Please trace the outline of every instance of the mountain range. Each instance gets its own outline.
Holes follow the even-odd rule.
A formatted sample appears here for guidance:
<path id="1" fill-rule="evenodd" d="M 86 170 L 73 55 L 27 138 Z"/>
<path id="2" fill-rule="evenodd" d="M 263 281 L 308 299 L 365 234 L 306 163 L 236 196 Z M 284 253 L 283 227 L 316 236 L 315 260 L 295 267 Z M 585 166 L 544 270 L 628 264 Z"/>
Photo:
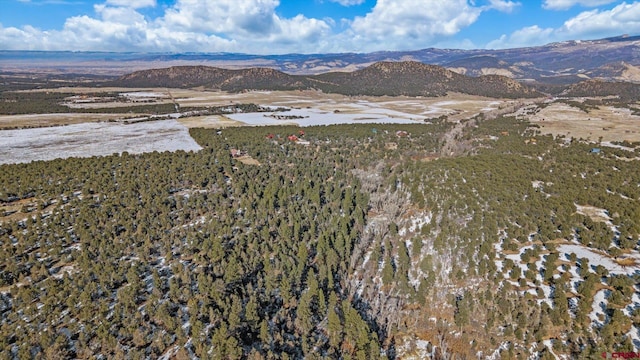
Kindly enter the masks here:
<path id="1" fill-rule="evenodd" d="M 508 77 L 497 75 L 486 75 L 474 77 L 459 74 L 442 67 L 411 61 L 401 62 L 378 62 L 363 69 L 350 72 L 331 72 L 318 75 L 292 75 L 268 68 L 253 68 L 233 70 L 201 66 L 183 66 L 139 71 L 124 76 L 108 84 L 113 86 L 134 87 L 158 87 L 187 88 L 202 87 L 209 89 L 236 92 L 248 90 L 301 90 L 314 89 L 329 93 L 335 93 L 347 95 L 398 96 L 444 96 L 449 92 L 453 92 L 494 97 L 521 98 L 542 96 L 539 92 Z"/>
<path id="2" fill-rule="evenodd" d="M 350 72 L 363 69 L 377 62 L 412 61 L 441 66 L 458 73 L 471 76 L 490 75 L 502 75 L 521 81 L 534 81 L 549 84 L 568 84 L 594 78 L 610 81 L 623 81 L 640 82 L 640 36 L 624 36 L 595 40 L 573 40 L 532 47 L 495 50 L 487 49 L 475 49 L 471 50 L 430 48 L 421 50 L 365 53 L 259 55 L 224 53 L 141 53 L 0 51 L 0 72 L 26 72 L 96 74 L 120 76 L 131 71 L 185 65 L 203 65 L 229 69 L 240 69 L 256 67 L 269 68 L 293 75 L 315 75 L 335 71 Z"/>

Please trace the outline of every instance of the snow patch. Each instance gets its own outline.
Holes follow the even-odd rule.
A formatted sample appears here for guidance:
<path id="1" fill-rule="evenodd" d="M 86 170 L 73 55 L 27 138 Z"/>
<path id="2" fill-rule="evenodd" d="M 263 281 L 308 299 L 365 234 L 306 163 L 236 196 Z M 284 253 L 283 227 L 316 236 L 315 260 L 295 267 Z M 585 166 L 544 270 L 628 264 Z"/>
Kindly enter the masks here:
<path id="1" fill-rule="evenodd" d="M 307 109 L 296 109 L 286 112 L 286 116 L 291 118 L 281 120 L 264 113 L 239 113 L 227 115 L 230 119 L 241 122 L 247 125 L 258 126 L 294 124 L 304 127 L 309 126 L 324 125 L 347 124 L 369 123 L 374 124 L 391 123 L 398 124 L 414 124 L 418 123 L 425 124 L 421 119 L 415 119 L 415 115 L 384 109 L 367 109 L 366 112 L 355 113 L 339 113 L 329 112 L 319 109 L 309 108 Z"/>
<path id="2" fill-rule="evenodd" d="M 574 244 L 563 244 L 558 247 L 558 251 L 562 253 L 566 256 L 572 253 L 576 254 L 577 258 L 587 258 L 590 265 L 595 266 L 601 265 L 607 269 L 612 274 L 632 275 L 640 272 L 640 268 L 637 263 L 640 263 L 640 255 L 636 251 L 628 256 L 638 260 L 635 266 L 622 266 L 620 265 L 607 255 L 602 254 L 582 245 Z"/>
<path id="3" fill-rule="evenodd" d="M 0 164 L 9 163 L 25 163 L 38 160 L 52 160 L 58 158 L 104 156 L 122 152 L 139 153 L 158 151 L 197 151 L 201 148 L 190 136 L 187 128 L 175 120 L 161 120 L 128 124 L 116 123 L 87 123 L 44 128 L 9 130 L 3 130 L 0 139 Z"/>

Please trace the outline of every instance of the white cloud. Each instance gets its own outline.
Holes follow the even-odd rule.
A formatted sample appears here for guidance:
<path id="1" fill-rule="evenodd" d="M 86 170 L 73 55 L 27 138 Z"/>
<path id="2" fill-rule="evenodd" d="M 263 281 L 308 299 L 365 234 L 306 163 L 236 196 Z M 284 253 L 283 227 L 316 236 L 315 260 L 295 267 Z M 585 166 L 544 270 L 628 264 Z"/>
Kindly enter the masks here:
<path id="1" fill-rule="evenodd" d="M 488 8 L 497 10 L 502 12 L 511 13 L 515 8 L 520 6 L 522 4 L 518 2 L 509 1 L 497 0 L 490 0 Z"/>
<path id="2" fill-rule="evenodd" d="M 499 39 L 489 42 L 486 47 L 491 49 L 502 48 L 510 48 L 523 47 L 540 44 L 541 38 L 543 43 L 548 43 L 554 32 L 554 29 L 548 28 L 543 29 L 536 25 L 532 26 L 526 27 L 516 31 L 508 36 L 503 34 Z"/>
<path id="3" fill-rule="evenodd" d="M 448 1 L 430 0 L 379 0 L 370 13 L 363 17 L 356 17 L 351 24 L 351 29 L 353 33 L 356 47 L 360 44 L 360 50 L 364 50 L 385 48 L 389 50 L 423 47 L 442 37 L 450 37 L 474 23 L 482 12 L 483 8 L 471 6 L 466 0 L 452 0 Z"/>
<path id="4" fill-rule="evenodd" d="M 328 0 L 332 2 L 338 3 L 343 6 L 350 6 L 359 5 L 365 2 L 365 0 Z"/>
<path id="5" fill-rule="evenodd" d="M 106 4 L 114 6 L 134 8 L 135 9 L 149 7 L 156 7 L 156 0 L 106 0 Z"/>
<path id="6" fill-rule="evenodd" d="M 307 18 L 301 15 L 289 19 L 278 16 L 275 10 L 280 2 L 276 0 L 220 0 L 216 1 L 202 0 L 178 0 L 175 6 L 167 10 L 165 16 L 159 21 L 164 27 L 186 31 L 223 34 L 227 37 L 248 42 L 266 39 L 280 39 L 284 41 L 292 41 L 317 37 L 328 34 L 331 30 L 330 25 L 322 20 Z"/>
<path id="7" fill-rule="evenodd" d="M 200 0 L 178 0 L 176 4 L 166 12 L 163 21 L 165 25 L 172 28 L 177 27 L 187 30 L 220 33 L 240 33 L 267 34 L 274 30 L 273 26 L 276 18 L 275 9 L 278 5 L 278 0 L 220 0 L 216 1 Z"/>
<path id="8" fill-rule="evenodd" d="M 594 39 L 610 37 L 626 33 L 640 33 L 640 1 L 629 4 L 624 2 L 609 10 L 597 10 L 585 11 L 566 21 L 560 28 L 541 28 L 536 25 L 520 29 L 509 35 L 504 34 L 498 39 L 492 41 L 487 44 L 487 48 L 503 48 L 538 45 L 558 41 L 562 41 L 574 39 Z"/>
<path id="9" fill-rule="evenodd" d="M 151 19 L 144 16 L 138 9 L 156 6 L 156 0 L 106 0 L 94 7 L 95 14 L 68 18 L 62 29 L 46 31 L 32 28 L 0 28 L 0 38 L 5 49 L 23 49 L 27 46 L 32 49 L 56 50 L 61 49 L 119 51 L 189 51 L 220 52 L 225 51 L 259 53 L 371 51 L 413 49 L 456 42 L 453 36 L 474 23 L 483 12 L 493 10 L 511 12 L 519 3 L 507 0 L 486 0 L 483 6 L 477 5 L 471 0 L 379 0 L 367 15 L 350 19 L 341 19 L 338 24 L 332 19 L 317 19 L 299 15 L 288 18 L 277 13 L 280 0 L 176 0 L 175 4 L 165 8 L 163 16 Z M 364 0 L 332 0 L 346 6 L 361 4 Z"/>
<path id="10" fill-rule="evenodd" d="M 484 0 L 478 5 L 472 0 L 377 0 L 376 4 L 366 15 L 335 22 L 331 19 L 317 19 L 304 16 L 284 17 L 277 12 L 280 0 L 177 0 L 174 4 L 163 9 L 164 13 L 156 18 L 150 18 L 141 12 L 141 8 L 157 6 L 157 0 L 102 0 L 106 2 L 94 6 L 94 14 L 68 18 L 61 29 L 43 30 L 30 26 L 18 27 L 0 27 L 0 43 L 4 49 L 135 51 L 173 51 L 240 52 L 260 54 L 396 50 L 416 49 L 439 45 L 466 43 L 464 47 L 471 47 L 472 42 L 455 38 L 459 32 L 475 23 L 483 12 L 493 11 L 510 12 L 522 4 L 508 0 Z M 527 46 L 574 38 L 590 38 L 611 36 L 623 33 L 640 33 L 640 1 L 629 4 L 623 3 L 610 10 L 585 11 L 556 28 L 526 27 L 491 42 L 486 46 L 496 48 Z M 333 0 L 345 5 L 353 5 L 363 0 Z M 559 6 L 561 0 L 545 0 L 547 5 Z M 574 4 L 578 1 L 563 0 Z"/>
<path id="11" fill-rule="evenodd" d="M 155 0 L 107 0 L 107 2 L 94 6 L 95 16 L 76 16 L 67 19 L 61 30 L 44 31 L 30 27 L 18 28 L 0 28 L 0 43 L 4 49 L 81 50 L 126 51 L 186 51 L 268 53 L 297 52 L 316 52 L 321 45 L 330 46 L 327 40 L 331 33 L 331 26 L 324 20 L 310 19 L 300 15 L 290 18 L 282 18 L 276 14 L 277 0 L 178 0 L 176 4 L 166 10 L 164 16 L 154 19 L 148 19 L 136 9 L 155 5 Z"/>
<path id="12" fill-rule="evenodd" d="M 613 0 L 545 0 L 543 4 L 543 8 L 551 10 L 565 10 L 577 5 L 588 7 L 594 7 L 609 4 L 615 1 Z"/>
<path id="13" fill-rule="evenodd" d="M 640 2 L 635 2 L 631 4 L 623 3 L 608 11 L 602 11 L 596 10 L 584 12 L 565 22 L 563 26 L 558 31 L 560 36 L 566 38 L 574 36 L 579 37 L 599 36 L 603 37 L 627 33 L 636 33 L 640 32 Z"/>

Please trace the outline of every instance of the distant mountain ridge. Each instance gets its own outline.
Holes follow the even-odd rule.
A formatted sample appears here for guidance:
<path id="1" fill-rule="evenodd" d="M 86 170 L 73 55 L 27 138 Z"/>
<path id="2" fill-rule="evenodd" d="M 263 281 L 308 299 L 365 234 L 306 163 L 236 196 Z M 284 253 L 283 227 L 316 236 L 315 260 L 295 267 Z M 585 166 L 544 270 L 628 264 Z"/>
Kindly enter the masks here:
<path id="1" fill-rule="evenodd" d="M 234 92 L 246 89 L 277 90 L 289 90 L 305 88 L 304 78 L 288 74 L 269 68 L 253 68 L 233 70 L 204 66 L 180 66 L 167 68 L 144 70 L 128 74 L 115 81 L 115 85 L 131 87 L 153 87 L 157 86 L 179 88 L 187 88 L 202 87 Z"/>
<path id="2" fill-rule="evenodd" d="M 291 75 L 269 68 L 253 68 L 233 70 L 201 66 L 188 66 L 138 71 L 124 76 L 111 84 L 115 86 L 136 87 L 167 87 L 188 88 L 201 87 L 233 92 L 248 90 L 293 90 L 314 89 L 329 93 L 337 93 L 346 95 L 399 96 L 443 96 L 450 92 L 455 92 L 492 97 L 511 98 L 524 98 L 542 96 L 539 92 L 510 78 L 498 75 L 489 75 L 477 77 L 471 77 L 448 70 L 441 66 L 429 65 L 413 61 L 402 62 L 379 62 L 363 69 L 351 72 L 330 72 L 318 75 Z"/>
<path id="3" fill-rule="evenodd" d="M 497 50 L 483 49 L 466 50 L 433 48 L 411 51 L 388 51 L 368 53 L 314 54 L 256 55 L 228 53 L 155 53 L 48 52 L 36 51 L 0 51 L 0 71 L 16 71 L 23 70 L 64 73 L 122 75 L 132 71 L 164 67 L 191 65 L 204 65 L 230 69 L 242 69 L 254 67 L 272 68 L 291 75 L 314 75 L 335 71 L 353 71 L 363 69 L 372 64 L 385 61 L 412 61 L 441 66 L 462 74 L 471 76 L 490 75 L 504 75 L 520 81 L 526 80 L 554 84 L 569 84 L 592 78 L 597 78 L 609 81 L 621 81 L 640 82 L 640 36 L 622 36 L 597 40 L 576 40 L 553 43 L 541 46 Z"/>
<path id="4" fill-rule="evenodd" d="M 616 97 L 622 101 L 638 101 L 640 98 L 640 84 L 636 84 L 627 82 L 607 82 L 593 79 L 570 85 L 559 95 L 569 97 L 586 97 L 601 96 L 603 97 L 612 96 Z"/>

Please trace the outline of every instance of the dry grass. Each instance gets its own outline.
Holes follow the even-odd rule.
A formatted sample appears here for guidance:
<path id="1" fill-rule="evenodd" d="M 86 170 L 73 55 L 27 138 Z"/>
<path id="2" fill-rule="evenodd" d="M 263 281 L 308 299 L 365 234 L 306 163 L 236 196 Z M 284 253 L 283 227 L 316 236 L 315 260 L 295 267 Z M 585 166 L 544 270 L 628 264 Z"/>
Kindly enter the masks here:
<path id="1" fill-rule="evenodd" d="M 260 166 L 261 164 L 260 162 L 250 156 L 246 155 L 245 155 L 235 158 L 235 159 L 246 165 L 255 165 Z"/>
<path id="2" fill-rule="evenodd" d="M 596 141 L 601 137 L 603 141 L 640 141 L 640 130 L 637 125 L 640 121 L 640 116 L 632 115 L 631 110 L 606 106 L 591 110 L 587 113 L 575 107 L 566 104 L 556 103 L 543 109 L 536 114 L 529 116 L 531 122 L 540 126 L 540 130 L 543 134 L 564 135 L 568 137 L 579 138 Z"/>
<path id="3" fill-rule="evenodd" d="M 22 207 L 26 205 L 29 206 L 35 206 L 35 203 L 33 203 L 33 199 L 25 199 L 9 203 L 0 205 L 0 223 L 7 221 L 13 221 L 25 219 L 28 215 L 21 211 Z"/>
<path id="4" fill-rule="evenodd" d="M 58 204 L 50 204 L 42 209 L 38 209 L 38 203 L 41 199 L 31 198 L 23 199 L 8 203 L 0 204 L 0 223 L 12 221 L 19 221 L 27 219 L 31 216 L 40 216 L 44 213 L 48 212 Z M 25 212 L 22 211 L 24 207 L 31 208 L 33 211 Z"/>
<path id="5" fill-rule="evenodd" d="M 496 99 L 453 93 L 444 97 L 428 98 L 399 96 L 395 97 L 384 96 L 380 97 L 367 96 L 353 97 L 336 94 L 326 94 L 315 90 L 295 91 L 253 91 L 242 93 L 231 93 L 199 89 L 133 88 L 62 87 L 54 89 L 38 89 L 29 91 L 40 91 L 70 93 L 81 95 L 108 93 L 128 93 L 140 91 L 157 94 L 152 103 L 157 104 L 174 101 L 183 107 L 207 107 L 224 106 L 245 103 L 297 109 L 311 108 L 331 114 L 336 113 L 362 115 L 362 118 L 377 118 L 383 114 L 387 117 L 409 119 L 419 122 L 445 115 L 451 122 L 473 117 L 480 113 L 491 114 L 524 103 L 520 100 Z M 92 107 L 113 108 L 114 114 L 80 114 L 76 113 L 9 116 L 0 116 L 0 129 L 42 127 L 66 125 L 94 122 L 118 121 L 132 116 L 132 114 L 118 113 L 118 107 L 125 106 L 145 105 L 145 103 L 111 101 L 94 103 L 73 103 L 74 107 Z M 189 128 L 225 128 L 247 125 L 224 116 L 205 116 L 179 119 L 180 123 Z"/>
<path id="6" fill-rule="evenodd" d="M 588 205 L 577 205 L 577 213 L 582 214 L 589 217 L 592 221 L 597 222 L 608 222 L 612 219 L 604 213 L 607 210 Z"/>
<path id="7" fill-rule="evenodd" d="M 621 257 L 619 258 L 614 258 L 614 261 L 619 265 L 625 267 L 631 267 L 639 265 L 637 259 L 628 257 Z"/>
<path id="8" fill-rule="evenodd" d="M 80 95 L 89 94 L 103 93 L 126 92 L 133 92 L 140 91 L 151 92 L 166 93 L 168 89 L 164 88 L 132 88 L 110 87 L 60 87 L 56 88 L 35 89 L 27 90 L 23 90 L 20 92 L 37 92 L 60 93 L 71 93 Z"/>
<path id="9" fill-rule="evenodd" d="M 243 103 L 294 108 L 312 108 L 329 113 L 362 114 L 363 118 L 374 115 L 383 114 L 390 118 L 398 117 L 420 121 L 446 115 L 450 121 L 457 121 L 475 116 L 480 113 L 491 113 L 523 103 L 518 100 L 503 100 L 453 93 L 445 97 L 431 98 L 409 97 L 374 97 L 370 96 L 352 97 L 336 94 L 327 94 L 313 90 L 301 91 L 254 91 L 242 93 L 231 93 L 198 89 L 136 88 L 125 88 L 63 87 L 55 89 L 39 89 L 30 91 L 45 91 L 71 93 L 79 95 L 102 93 L 127 93 L 140 91 L 158 94 L 155 104 L 164 103 L 174 100 L 182 107 L 205 107 L 223 106 Z M 0 116 L 0 129 L 23 127 L 42 127 L 75 124 L 89 122 L 112 121 L 130 117 L 132 114 L 85 114 L 62 114 L 24 115 L 16 116 Z M 207 116 L 179 119 L 180 123 L 187 127 L 222 128 L 246 125 L 223 116 Z M 77 107 L 112 107 L 116 113 L 118 107 L 142 105 L 146 103 L 118 102 L 109 102 L 73 104 Z"/>
<path id="10" fill-rule="evenodd" d="M 140 91 L 156 93 L 163 95 L 155 103 L 166 103 L 172 98 L 183 107 L 222 106 L 243 103 L 252 103 L 262 105 L 279 106 L 295 108 L 314 108 L 329 112 L 339 112 L 355 114 L 364 113 L 372 109 L 384 109 L 389 111 L 412 115 L 418 120 L 438 117 L 444 115 L 448 116 L 450 120 L 455 121 L 472 117 L 480 113 L 489 113 L 523 103 L 523 100 L 498 99 L 455 93 L 443 97 L 429 98 L 401 96 L 397 97 L 381 96 L 383 97 L 365 96 L 353 97 L 336 94 L 328 94 L 313 90 L 293 91 L 253 91 L 242 93 L 231 93 L 198 89 L 136 88 L 123 88 L 64 87 L 55 89 L 38 89 L 29 91 L 40 91 L 72 93 L 79 95 L 102 93 L 126 93 Z M 99 103 L 99 107 L 109 107 L 130 106 L 136 103 L 109 102 Z M 95 107 L 97 104 L 79 104 L 84 107 Z"/>
<path id="11" fill-rule="evenodd" d="M 188 128 L 216 128 L 214 129 L 222 128 L 243 126 L 243 123 L 231 119 L 225 116 L 221 115 L 212 115 L 214 116 L 191 117 L 185 118 L 181 118 L 178 120 L 180 123 Z"/>
<path id="12" fill-rule="evenodd" d="M 114 121 L 126 118 L 131 117 L 131 114 L 121 114 L 117 113 L 111 114 L 68 113 L 58 113 L 54 114 L 41 114 L 19 115 L 0 115 L 0 129 L 23 128 L 43 127 L 67 125 L 94 122 L 101 122 Z"/>

